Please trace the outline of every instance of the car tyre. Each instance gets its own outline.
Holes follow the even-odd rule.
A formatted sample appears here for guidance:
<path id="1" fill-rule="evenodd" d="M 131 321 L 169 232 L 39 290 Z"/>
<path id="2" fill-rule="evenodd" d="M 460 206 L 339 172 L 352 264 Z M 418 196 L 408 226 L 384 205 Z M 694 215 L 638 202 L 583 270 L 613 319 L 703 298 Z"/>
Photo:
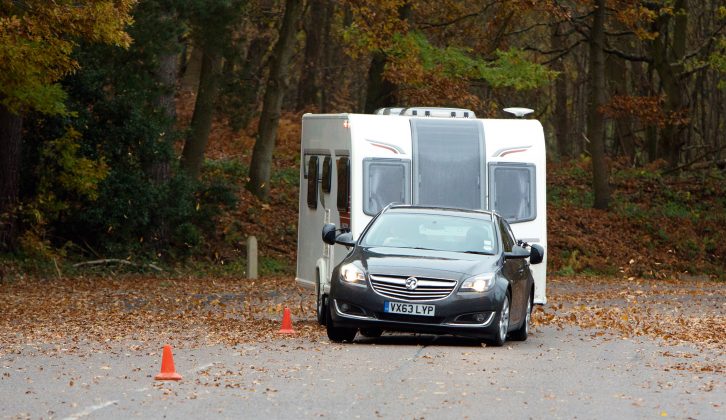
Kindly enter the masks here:
<path id="1" fill-rule="evenodd" d="M 510 295 L 508 291 L 503 301 L 501 309 L 497 315 L 495 324 L 497 328 L 493 339 L 489 341 L 489 344 L 498 347 L 502 346 L 506 340 L 509 326 L 510 300 Z"/>
<path id="2" fill-rule="evenodd" d="M 320 325 L 326 325 L 327 321 L 328 313 L 327 296 L 322 294 L 319 273 L 316 280 L 316 297 L 317 295 L 316 304 L 316 310 L 317 320 Z"/>
<path id="3" fill-rule="evenodd" d="M 516 330 L 510 333 L 510 339 L 517 341 L 526 341 L 528 337 L 531 322 L 532 302 L 533 297 L 530 293 L 527 303 L 525 318 L 524 322 L 522 326 Z"/>
<path id="4" fill-rule="evenodd" d="M 357 329 L 348 327 L 341 327 L 335 326 L 334 322 L 329 314 L 328 316 L 326 324 L 327 335 L 330 340 L 337 343 L 346 342 L 352 342 L 357 334 Z"/>
<path id="5" fill-rule="evenodd" d="M 383 332 L 384 331 L 380 328 L 372 327 L 368 328 L 361 328 L 360 331 L 361 335 L 368 338 L 377 338 L 381 336 Z"/>

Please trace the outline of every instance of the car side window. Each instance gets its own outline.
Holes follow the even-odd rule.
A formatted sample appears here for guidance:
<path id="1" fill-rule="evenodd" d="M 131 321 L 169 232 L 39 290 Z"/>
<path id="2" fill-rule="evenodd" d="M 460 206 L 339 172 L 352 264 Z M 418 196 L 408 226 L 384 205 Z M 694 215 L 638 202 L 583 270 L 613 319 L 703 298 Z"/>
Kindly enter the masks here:
<path id="1" fill-rule="evenodd" d="M 511 252 L 514 245 L 515 245 L 515 241 L 510 228 L 507 222 L 503 218 L 499 218 L 500 231 L 502 236 L 503 250 L 506 252 Z"/>
<path id="2" fill-rule="evenodd" d="M 515 235 L 514 235 L 510 225 L 506 220 L 507 219 L 503 219 L 503 223 L 506 229 L 508 235 L 514 246 L 515 244 L 516 246 L 517 242 Z"/>

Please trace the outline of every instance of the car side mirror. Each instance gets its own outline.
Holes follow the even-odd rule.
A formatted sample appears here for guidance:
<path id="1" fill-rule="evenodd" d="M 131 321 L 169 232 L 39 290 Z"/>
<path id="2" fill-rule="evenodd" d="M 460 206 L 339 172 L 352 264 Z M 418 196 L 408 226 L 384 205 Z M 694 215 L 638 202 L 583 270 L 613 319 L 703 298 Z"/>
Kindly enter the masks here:
<path id="1" fill-rule="evenodd" d="M 353 247 L 355 244 L 352 233 L 350 232 L 347 232 L 337 235 L 335 242 L 339 244 L 343 245 L 347 247 Z"/>
<path id="2" fill-rule="evenodd" d="M 329 245 L 333 245 L 337 243 L 349 247 L 356 245 L 351 232 L 347 232 L 339 233 L 335 225 L 331 223 L 328 223 L 323 226 L 322 233 L 322 241 Z"/>
<path id="3" fill-rule="evenodd" d="M 512 251 L 506 252 L 504 252 L 504 258 L 507 259 L 519 259 L 526 258 L 530 256 L 530 252 L 518 245 L 514 245 L 512 249 Z"/>
<path id="4" fill-rule="evenodd" d="M 329 245 L 334 245 L 336 241 L 336 227 L 333 223 L 328 223 L 323 226 L 322 231 L 322 238 L 323 242 Z"/>
<path id="5" fill-rule="evenodd" d="M 540 245 L 536 244 L 532 244 L 531 246 L 530 257 L 530 264 L 539 264 L 543 261 L 544 257 L 544 248 Z"/>

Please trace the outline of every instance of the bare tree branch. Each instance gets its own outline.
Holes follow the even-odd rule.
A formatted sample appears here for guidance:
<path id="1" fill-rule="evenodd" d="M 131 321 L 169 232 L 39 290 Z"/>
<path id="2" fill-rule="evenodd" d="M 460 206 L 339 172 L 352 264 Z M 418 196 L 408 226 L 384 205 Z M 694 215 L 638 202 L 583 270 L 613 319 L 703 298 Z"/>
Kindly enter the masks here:
<path id="1" fill-rule="evenodd" d="M 443 27 L 458 23 L 464 20 L 482 15 L 485 12 L 492 6 L 499 2 L 497 1 L 487 3 L 484 7 L 477 11 L 456 17 L 447 21 L 439 22 L 421 22 L 419 28 L 424 29 Z"/>
<path id="2" fill-rule="evenodd" d="M 635 32 L 631 31 L 613 32 L 604 31 L 607 36 L 613 37 L 630 36 L 634 36 L 636 35 Z"/>
<path id="3" fill-rule="evenodd" d="M 676 167 L 663 172 L 663 175 L 665 175 L 680 171 L 680 170 L 685 169 L 701 161 L 710 156 L 717 156 L 717 153 L 721 151 L 726 149 L 726 145 L 708 151 L 702 154 L 688 162 Z"/>
<path id="4" fill-rule="evenodd" d="M 508 37 L 508 36 L 519 35 L 523 33 L 525 33 L 535 28 L 543 26 L 548 26 L 561 23 L 563 23 L 566 21 L 561 21 L 559 22 L 537 23 L 527 27 L 510 32 L 504 34 L 503 36 Z"/>
<path id="5" fill-rule="evenodd" d="M 624 59 L 629 61 L 633 61 L 651 63 L 653 59 L 643 56 L 638 56 L 634 55 L 611 48 L 604 48 L 603 51 L 607 53 Z"/>

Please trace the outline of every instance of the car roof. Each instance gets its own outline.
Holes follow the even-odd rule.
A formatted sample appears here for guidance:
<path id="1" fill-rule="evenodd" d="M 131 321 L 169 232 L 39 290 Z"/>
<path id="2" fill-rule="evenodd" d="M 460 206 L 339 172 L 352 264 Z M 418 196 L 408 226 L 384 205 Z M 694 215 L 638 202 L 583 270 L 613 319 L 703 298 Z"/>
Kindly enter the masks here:
<path id="1" fill-rule="evenodd" d="M 395 204 L 383 210 L 385 212 L 401 212 L 429 214 L 435 213 L 437 214 L 453 216 L 464 216 L 481 218 L 485 220 L 494 220 L 496 213 L 492 211 L 467 209 L 450 207 L 429 206 Z"/>

